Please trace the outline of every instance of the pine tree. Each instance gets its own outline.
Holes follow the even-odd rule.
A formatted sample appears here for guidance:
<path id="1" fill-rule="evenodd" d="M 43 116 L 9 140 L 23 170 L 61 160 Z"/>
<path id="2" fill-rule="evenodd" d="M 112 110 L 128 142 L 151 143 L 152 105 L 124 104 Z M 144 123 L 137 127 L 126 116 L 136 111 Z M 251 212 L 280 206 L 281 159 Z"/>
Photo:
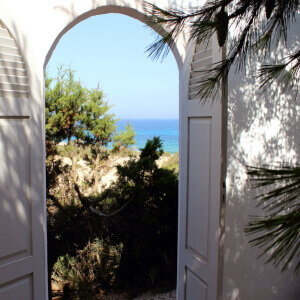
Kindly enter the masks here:
<path id="1" fill-rule="evenodd" d="M 46 76 L 46 137 L 47 141 L 52 141 L 56 143 L 66 140 L 67 142 L 65 149 L 68 153 L 72 161 L 72 177 L 75 184 L 77 180 L 76 163 L 78 151 L 78 145 L 86 144 L 91 145 L 92 150 L 95 155 L 95 188 L 97 191 L 98 177 L 101 157 L 107 157 L 107 151 L 106 146 L 111 141 L 116 129 L 116 120 L 114 114 L 108 113 L 111 107 L 104 99 L 104 94 L 99 88 L 91 89 L 85 88 L 81 82 L 75 80 L 75 71 L 70 68 L 65 69 L 63 66 L 58 69 L 58 75 L 55 80 Z"/>
<path id="2" fill-rule="evenodd" d="M 134 145 L 136 141 L 135 140 L 135 131 L 133 127 L 130 123 L 127 123 L 124 131 L 120 131 L 118 135 L 117 133 L 113 138 L 114 142 L 113 146 L 115 151 L 119 151 L 121 147 L 127 148 L 131 145 Z"/>
<path id="3" fill-rule="evenodd" d="M 87 92 L 87 100 L 83 107 L 84 114 L 82 120 L 85 129 L 84 136 L 84 140 L 87 144 L 91 145 L 96 157 L 95 162 L 95 169 L 94 188 L 96 192 L 98 189 L 99 174 L 101 166 L 100 163 L 101 159 L 107 157 L 107 149 L 105 148 L 109 142 L 111 142 L 116 129 L 116 122 L 115 115 L 109 113 L 111 106 L 104 100 L 104 96 L 102 91 L 98 88 L 99 89 L 92 89 Z"/>
<path id="4" fill-rule="evenodd" d="M 83 109 L 83 104 L 86 100 L 86 90 L 80 82 L 76 81 L 74 77 L 75 71 L 71 69 L 64 69 L 61 66 L 58 71 L 58 75 L 52 88 L 51 84 L 54 80 L 46 77 L 46 95 L 45 99 L 46 111 L 46 137 L 48 140 L 52 140 L 56 142 L 60 142 L 67 139 L 68 145 L 73 137 L 77 140 L 82 138 L 84 133 L 84 128 L 82 123 Z"/>
<path id="5" fill-rule="evenodd" d="M 108 143 L 112 141 L 112 137 L 115 132 L 116 128 L 116 120 L 114 114 L 108 113 L 111 107 L 104 99 L 104 95 L 102 91 L 98 88 L 96 89 L 92 89 L 87 91 L 87 98 L 85 103 L 83 106 L 84 115 L 82 117 L 82 122 L 84 126 L 85 130 L 84 135 L 84 141 L 89 144 L 95 145 L 97 147 L 105 147 Z"/>

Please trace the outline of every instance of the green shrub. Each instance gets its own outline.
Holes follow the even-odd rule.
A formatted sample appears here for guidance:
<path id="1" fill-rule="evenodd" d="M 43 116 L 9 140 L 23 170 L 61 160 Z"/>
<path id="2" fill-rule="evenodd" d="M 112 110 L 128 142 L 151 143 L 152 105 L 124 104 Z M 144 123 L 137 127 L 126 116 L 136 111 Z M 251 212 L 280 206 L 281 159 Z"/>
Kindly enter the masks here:
<path id="1" fill-rule="evenodd" d="M 150 139 L 142 150 L 138 160 L 131 159 L 123 166 L 117 166 L 119 180 L 101 194 L 97 201 L 97 209 L 108 213 L 119 210 L 124 207 L 116 216 L 107 219 L 106 223 L 110 240 L 116 243 L 123 243 L 123 249 L 120 264 L 117 273 L 117 279 L 118 287 L 126 290 L 130 290 L 133 296 L 140 291 L 159 286 L 167 285 L 175 287 L 176 276 L 177 246 L 177 220 L 178 198 L 178 183 L 177 174 L 172 170 L 158 167 L 156 162 L 163 153 L 160 138 Z"/>
<path id="2" fill-rule="evenodd" d="M 112 246 L 103 240 L 95 239 L 94 242 L 89 242 L 83 250 L 78 250 L 75 256 L 71 256 L 68 254 L 60 257 L 55 264 L 53 270 L 52 278 L 63 286 L 65 294 L 67 290 L 68 295 L 64 295 L 65 299 L 67 296 L 71 299 L 95 299 L 95 295 L 99 293 L 100 290 L 106 290 L 111 288 L 115 280 L 115 271 L 119 264 L 121 250 L 122 246 Z"/>
<path id="3" fill-rule="evenodd" d="M 113 137 L 113 147 L 114 151 L 119 152 L 121 148 L 121 147 L 128 148 L 128 147 L 133 145 L 136 143 L 135 138 L 135 131 L 133 127 L 130 123 L 127 123 L 124 131 L 121 131 Z"/>
<path id="4" fill-rule="evenodd" d="M 124 166 L 118 166 L 118 180 L 101 194 L 84 197 L 78 190 L 74 191 L 74 197 L 53 211 L 48 209 L 48 247 L 49 270 L 54 270 L 53 277 L 65 285 L 64 295 L 67 300 L 70 294 L 71 299 L 92 299 L 100 289 L 105 291 L 116 290 L 129 291 L 130 298 L 138 293 L 150 289 L 175 288 L 176 276 L 177 247 L 178 176 L 173 169 L 159 168 L 156 162 L 163 153 L 160 138 L 155 138 L 147 142 L 138 159 L 134 154 Z M 111 256 L 106 254 L 114 252 Z"/>
<path id="5" fill-rule="evenodd" d="M 175 153 L 170 155 L 167 160 L 163 163 L 162 167 L 167 169 L 172 170 L 177 174 L 179 173 L 179 153 L 177 152 Z"/>

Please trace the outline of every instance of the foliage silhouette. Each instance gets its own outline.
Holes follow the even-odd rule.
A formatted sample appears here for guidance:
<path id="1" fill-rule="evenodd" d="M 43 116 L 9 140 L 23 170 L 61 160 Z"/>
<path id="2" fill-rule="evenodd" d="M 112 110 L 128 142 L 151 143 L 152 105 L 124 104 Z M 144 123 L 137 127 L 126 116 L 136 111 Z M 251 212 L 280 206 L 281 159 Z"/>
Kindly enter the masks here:
<path id="1" fill-rule="evenodd" d="M 147 142 L 140 155 L 138 160 L 131 160 L 124 166 L 118 166 L 118 180 L 108 189 L 103 192 L 93 205 L 98 210 L 112 212 L 129 203 L 116 217 L 107 219 L 110 234 L 109 239 L 115 243 L 123 243 L 123 249 L 120 264 L 117 274 L 117 280 L 119 287 L 131 291 L 133 296 L 138 292 L 158 285 L 175 287 L 176 275 L 177 245 L 177 220 L 178 198 L 178 182 L 177 175 L 174 171 L 158 167 L 156 161 L 163 153 L 161 141 L 156 137 Z"/>
<path id="2" fill-rule="evenodd" d="M 96 287 L 106 290 L 117 289 L 129 291 L 131 297 L 142 291 L 155 287 L 174 288 L 176 280 L 177 241 L 178 180 L 175 171 L 158 167 L 156 162 L 163 153 L 161 141 L 157 137 L 147 142 L 138 159 L 131 158 L 124 166 L 117 166 L 118 174 L 118 180 L 102 193 L 84 197 L 79 186 L 75 184 L 76 198 L 62 205 L 57 206 L 55 210 L 48 209 L 48 225 L 49 269 L 51 270 L 60 257 L 59 266 L 55 265 L 55 272 L 64 274 L 65 281 L 68 277 L 75 285 L 69 284 L 67 292 L 71 295 L 78 295 L 78 287 L 86 282 L 91 293 L 95 292 Z M 93 274 L 103 274 L 97 278 L 98 282 L 94 283 L 88 275 L 86 267 L 87 261 L 92 260 L 86 254 L 83 258 L 79 253 L 87 253 L 87 246 L 97 239 L 110 249 L 115 248 L 119 249 L 120 255 L 117 269 L 106 271 L 115 273 L 112 286 L 112 277 L 105 277 L 104 265 L 93 266 Z M 73 274 L 78 274 L 79 278 L 75 279 Z"/>

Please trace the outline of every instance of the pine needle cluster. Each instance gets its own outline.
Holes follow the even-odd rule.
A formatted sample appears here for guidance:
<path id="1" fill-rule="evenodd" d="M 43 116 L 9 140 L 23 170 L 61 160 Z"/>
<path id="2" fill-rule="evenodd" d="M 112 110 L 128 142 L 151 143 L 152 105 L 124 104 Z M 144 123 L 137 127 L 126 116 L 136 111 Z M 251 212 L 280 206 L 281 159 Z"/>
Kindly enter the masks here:
<path id="1" fill-rule="evenodd" d="M 257 235 L 249 242 L 253 245 L 263 249 L 261 256 L 266 253 L 271 252 L 267 262 L 272 262 L 276 268 L 282 263 L 282 271 L 286 270 L 293 259 L 295 259 L 295 272 L 298 273 L 300 269 L 300 165 L 294 166 L 283 166 L 275 168 L 264 167 L 260 168 L 254 167 L 248 167 L 248 176 L 253 184 L 253 188 L 271 187 L 269 192 L 261 194 L 255 198 L 258 200 L 258 206 L 262 207 L 268 214 L 264 216 L 252 216 L 252 220 L 245 229 L 247 235 Z"/>
<path id="2" fill-rule="evenodd" d="M 166 33 L 157 36 L 157 40 L 148 47 L 147 51 L 152 59 L 164 58 L 173 47 L 179 35 L 185 27 L 189 29 L 190 38 L 206 43 L 216 33 L 220 48 L 224 46 L 228 36 L 229 28 L 236 33 L 227 44 L 228 50 L 224 60 L 211 65 L 211 70 L 205 72 L 202 80 L 198 82 L 198 94 L 201 99 L 215 98 L 222 82 L 226 82 L 229 71 L 233 66 L 239 72 L 244 68 L 247 60 L 258 56 L 264 58 L 269 55 L 271 47 L 277 46 L 280 40 L 286 45 L 287 39 L 287 32 L 291 24 L 296 21 L 296 16 L 300 7 L 298 0 L 209 0 L 201 7 L 191 8 L 187 10 L 176 8 L 166 10 L 144 1 L 144 8 L 149 17 L 149 22 L 155 26 L 159 25 L 163 27 Z M 299 82 L 300 72 L 300 48 L 273 64 L 263 63 L 255 76 L 260 82 L 259 88 L 262 93 L 275 79 L 285 90 L 293 88 L 299 89 L 299 85 L 291 83 Z"/>

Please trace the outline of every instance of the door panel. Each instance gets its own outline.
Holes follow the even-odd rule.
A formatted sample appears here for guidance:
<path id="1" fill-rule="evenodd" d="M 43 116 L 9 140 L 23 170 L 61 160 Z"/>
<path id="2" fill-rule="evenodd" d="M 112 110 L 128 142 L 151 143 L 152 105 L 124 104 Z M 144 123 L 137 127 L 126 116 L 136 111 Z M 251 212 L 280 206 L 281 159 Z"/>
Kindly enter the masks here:
<path id="1" fill-rule="evenodd" d="M 187 184 L 188 184 L 187 207 L 187 240 L 186 249 L 191 252 L 198 258 L 204 261 L 208 261 L 208 239 L 209 221 L 208 217 L 209 213 L 209 185 L 210 163 L 210 156 L 211 122 L 211 118 L 197 118 L 193 117 L 188 119 L 189 142 L 188 173 Z M 207 174 L 208 175 L 199 182 L 199 177 L 202 173 Z"/>
<path id="2" fill-rule="evenodd" d="M 13 38 L 8 30 L 0 22 L 0 171 L 0 296 L 0 300 L 29 300 L 36 299 L 41 300 L 46 299 L 45 231 L 43 188 L 44 175 L 42 169 L 43 150 L 42 146 L 42 117 L 40 104 L 30 96 L 27 72 L 23 59 Z M 41 112 L 33 117 L 33 112 Z"/>
<path id="3" fill-rule="evenodd" d="M 0 299 L 11 300 L 18 300 L 16 299 L 25 300 L 29 300 L 33 299 L 32 286 L 32 276 L 28 276 L 15 281 L 14 281 L 0 287 Z"/>
<path id="4" fill-rule="evenodd" d="M 197 81 L 203 78 L 203 70 L 211 69 L 211 64 L 222 59 L 222 52 L 219 48 L 215 37 L 208 43 L 195 45 L 193 57 L 187 58 L 185 69 L 190 71 L 185 82 L 186 97 L 181 116 L 181 152 L 180 169 L 181 173 L 180 182 L 179 236 L 179 247 L 177 297 L 181 299 L 194 300 L 216 299 L 219 291 L 218 270 L 221 262 L 219 258 L 220 244 L 220 213 L 223 190 L 221 186 L 223 181 L 222 174 L 222 141 L 223 103 L 219 100 L 223 95 L 221 91 L 218 99 L 213 102 L 209 99 L 203 102 L 197 94 Z"/>
<path id="5" fill-rule="evenodd" d="M 1 169 L 0 178 L 1 184 L 0 188 L 1 200 L 0 221 L 0 228 L 5 228 L 5 234 L 0 235 L 0 263 L 12 256 L 30 255 L 32 247 L 31 242 L 31 214 L 30 191 L 30 155 L 29 132 L 29 118 L 9 118 L 0 117 L 0 140 L 6 142 L 0 144 L 0 161 L 5 162 Z M 14 189 L 8 188 L 14 186 Z"/>
<path id="6" fill-rule="evenodd" d="M 186 269 L 186 288 L 185 299 L 207 299 L 207 285 L 196 275 L 188 269 Z"/>

